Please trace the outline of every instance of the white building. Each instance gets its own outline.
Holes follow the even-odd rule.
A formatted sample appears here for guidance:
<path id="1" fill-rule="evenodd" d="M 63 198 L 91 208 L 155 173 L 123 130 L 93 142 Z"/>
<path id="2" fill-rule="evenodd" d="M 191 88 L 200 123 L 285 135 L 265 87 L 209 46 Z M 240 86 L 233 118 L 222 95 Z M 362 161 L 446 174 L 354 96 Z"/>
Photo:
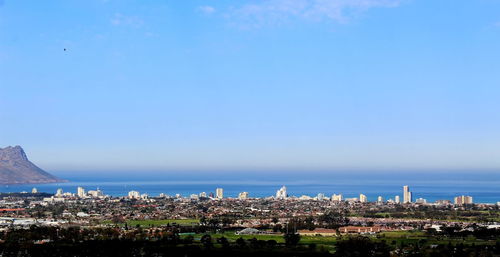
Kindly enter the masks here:
<path id="1" fill-rule="evenodd" d="M 360 194 L 359 197 L 359 201 L 363 203 L 369 202 L 368 201 L 366 195 L 362 194 Z"/>
<path id="2" fill-rule="evenodd" d="M 77 190 L 77 196 L 81 198 L 84 198 L 86 196 L 85 189 L 82 187 L 78 187 Z"/>
<path id="3" fill-rule="evenodd" d="M 473 198 L 471 196 L 467 196 L 463 195 L 462 196 L 458 196 L 454 198 L 454 203 L 457 205 L 472 204 L 473 202 Z"/>
<path id="4" fill-rule="evenodd" d="M 276 193 L 276 199 L 286 199 L 288 197 L 287 192 L 287 188 L 284 186 L 282 186 Z"/>
<path id="5" fill-rule="evenodd" d="M 406 184 L 404 187 L 403 185 L 403 203 L 411 203 L 412 201 L 412 194 L 409 190 L 409 188 Z"/>
<path id="6" fill-rule="evenodd" d="M 37 188 L 33 188 L 32 191 L 33 194 L 39 193 L 38 192 Z"/>
<path id="7" fill-rule="evenodd" d="M 316 197 L 318 201 L 322 201 L 325 200 L 325 195 L 322 193 L 318 193 L 317 197 Z"/>
<path id="8" fill-rule="evenodd" d="M 247 192 L 241 192 L 242 193 L 239 193 L 238 197 L 241 201 L 242 200 L 248 199 L 249 195 L 249 193 Z"/>
<path id="9" fill-rule="evenodd" d="M 207 193 L 205 192 L 201 192 L 199 195 L 200 198 L 207 198 Z"/>
<path id="10" fill-rule="evenodd" d="M 343 196 L 342 194 L 338 194 L 337 196 L 337 194 L 333 194 L 331 198 L 332 201 L 343 201 Z"/>
<path id="11" fill-rule="evenodd" d="M 303 195 L 299 197 L 299 200 L 311 200 L 312 198 L 310 196 L 306 195 Z"/>
<path id="12" fill-rule="evenodd" d="M 396 194 L 394 202 L 398 204 L 401 203 L 400 198 L 400 197 L 401 196 L 397 195 Z"/>
<path id="13" fill-rule="evenodd" d="M 223 197 L 223 188 L 217 188 L 216 191 L 216 198 L 219 199 L 223 199 L 224 195 Z"/>
<path id="14" fill-rule="evenodd" d="M 418 198 L 417 200 L 416 198 L 416 203 L 422 204 L 426 204 L 427 202 L 427 200 L 423 198 Z"/>
<path id="15" fill-rule="evenodd" d="M 377 201 L 379 203 L 383 203 L 384 201 L 383 197 L 382 196 L 378 196 Z"/>
<path id="16" fill-rule="evenodd" d="M 61 188 L 57 189 L 56 194 L 56 196 L 62 196 L 63 194 L 63 190 L 64 189 Z"/>
<path id="17" fill-rule="evenodd" d="M 98 198 L 104 196 L 103 192 L 99 189 L 95 190 L 90 190 L 88 191 L 88 195 L 93 196 L 91 197 Z"/>
<path id="18" fill-rule="evenodd" d="M 139 199 L 141 196 L 139 192 L 137 191 L 130 191 L 128 194 L 128 198 L 133 199 Z"/>
<path id="19" fill-rule="evenodd" d="M 89 217 L 90 215 L 84 212 L 79 212 L 75 215 L 78 217 Z"/>

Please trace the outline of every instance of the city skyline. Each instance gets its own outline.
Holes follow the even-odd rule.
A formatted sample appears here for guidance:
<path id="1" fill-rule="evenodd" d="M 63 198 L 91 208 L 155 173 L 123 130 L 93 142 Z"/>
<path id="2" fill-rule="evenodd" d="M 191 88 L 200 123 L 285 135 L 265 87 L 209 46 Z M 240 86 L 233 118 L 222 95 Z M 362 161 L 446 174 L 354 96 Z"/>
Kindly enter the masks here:
<path id="1" fill-rule="evenodd" d="M 383 196 L 373 194 L 371 197 L 375 200 L 370 200 L 367 195 L 360 193 L 358 197 L 344 199 L 342 194 L 333 193 L 330 197 L 320 192 L 315 198 L 308 195 L 288 195 L 286 185 L 277 190 L 274 196 L 259 197 L 251 196 L 250 192 L 243 191 L 238 193 L 237 196 L 224 196 L 224 189 L 220 187 L 215 188 L 215 194 L 211 191 L 208 195 L 206 192 L 192 193 L 189 196 L 180 194 L 170 195 L 163 193 L 156 195 L 151 195 L 134 190 L 128 192 L 127 196 L 121 196 L 130 199 L 148 199 L 149 197 L 172 198 L 189 198 L 195 200 L 201 198 L 205 198 L 214 200 L 231 199 L 245 200 L 250 199 L 258 199 L 262 198 L 280 200 L 311 200 L 339 202 L 345 201 L 350 202 L 357 202 L 366 203 L 370 202 L 396 204 L 428 204 L 427 199 L 420 197 L 413 202 L 409 186 L 405 185 L 402 192 L 404 202 L 399 201 L 399 195 L 396 195 L 394 199 L 390 198 L 385 200 Z M 121 197 L 114 195 L 107 195 L 99 189 L 86 191 L 84 187 L 76 187 L 76 193 L 64 192 L 62 188 L 58 188 L 55 194 L 51 197 L 45 199 L 48 201 L 63 201 L 63 197 L 94 198 L 98 198 Z M 447 204 L 452 202 L 456 205 L 473 204 L 473 196 L 460 195 L 450 199 L 440 199 L 433 202 L 436 204 Z M 31 193 L 34 194 L 39 193 L 37 188 L 33 187 Z M 25 190 L 19 193 L 27 193 Z"/>
<path id="2" fill-rule="evenodd" d="M 48 171 L 94 170 L 110 172 L 124 170 L 273 170 L 277 169 L 450 170 L 500 170 L 499 142 L 500 120 L 496 112 L 500 107 L 498 83 L 500 32 L 497 1 L 413 1 L 381 0 L 338 2 L 303 0 L 298 2 L 284 0 L 206 1 L 75 1 L 23 1 L 3 0 L 0 5 L 0 124 L 0 146 L 22 145 L 37 164 Z"/>

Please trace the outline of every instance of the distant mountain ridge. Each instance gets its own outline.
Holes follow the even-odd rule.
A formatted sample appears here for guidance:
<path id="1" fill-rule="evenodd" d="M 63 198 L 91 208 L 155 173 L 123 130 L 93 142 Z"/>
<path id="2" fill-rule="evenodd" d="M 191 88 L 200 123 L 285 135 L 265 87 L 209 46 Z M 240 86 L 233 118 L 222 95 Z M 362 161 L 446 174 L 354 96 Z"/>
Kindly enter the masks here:
<path id="1" fill-rule="evenodd" d="M 52 175 L 41 169 L 28 160 L 27 156 L 22 147 L 18 146 L 9 146 L 4 148 L 0 148 L 0 184 L 40 184 L 45 183 L 68 182 Z"/>

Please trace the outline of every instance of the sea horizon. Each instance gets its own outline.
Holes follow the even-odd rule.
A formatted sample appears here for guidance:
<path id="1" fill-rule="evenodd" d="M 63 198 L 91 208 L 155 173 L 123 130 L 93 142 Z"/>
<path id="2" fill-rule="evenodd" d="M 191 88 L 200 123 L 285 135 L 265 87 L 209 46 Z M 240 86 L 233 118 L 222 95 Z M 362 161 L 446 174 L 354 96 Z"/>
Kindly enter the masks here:
<path id="1" fill-rule="evenodd" d="M 329 172 L 320 171 L 267 173 L 263 171 L 247 172 L 181 172 L 151 172 L 145 171 L 113 173 L 87 172 L 53 172 L 57 176 L 70 182 L 63 183 L 12 185 L 0 185 L 0 193 L 30 191 L 35 186 L 39 192 L 55 193 L 58 188 L 62 188 L 64 192 L 76 192 L 76 188 L 80 186 L 88 190 L 94 190 L 98 188 L 108 195 L 115 197 L 126 196 L 129 191 L 135 190 L 153 197 L 157 196 L 162 193 L 173 196 L 179 194 L 184 197 L 203 192 L 210 193 L 219 187 L 223 188 L 225 197 L 237 197 L 240 192 L 249 192 L 250 197 L 260 198 L 274 196 L 277 190 L 282 186 L 287 186 L 289 195 L 298 197 L 305 195 L 313 197 L 320 193 L 324 194 L 329 197 L 333 194 L 343 194 L 344 198 L 359 197 L 359 194 L 365 194 L 369 201 L 376 201 L 378 196 L 382 196 L 384 200 L 393 199 L 397 195 L 402 196 L 402 189 L 403 185 L 409 185 L 414 199 L 423 198 L 430 203 L 440 200 L 448 200 L 452 201 L 455 196 L 468 195 L 473 197 L 475 203 L 488 203 L 492 204 L 500 202 L 500 174 L 495 174 L 488 172 L 455 172 L 451 171 L 429 172 Z"/>

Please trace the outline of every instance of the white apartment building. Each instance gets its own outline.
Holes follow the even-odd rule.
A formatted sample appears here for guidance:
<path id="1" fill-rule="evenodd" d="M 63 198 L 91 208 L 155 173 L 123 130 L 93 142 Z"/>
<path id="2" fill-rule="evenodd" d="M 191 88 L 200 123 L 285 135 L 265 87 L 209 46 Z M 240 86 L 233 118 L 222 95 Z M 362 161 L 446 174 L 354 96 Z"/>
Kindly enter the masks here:
<path id="1" fill-rule="evenodd" d="M 403 185 L 403 203 L 411 203 L 412 201 L 412 194 L 409 190 L 409 188 L 406 184 L 404 187 Z"/>
<path id="2" fill-rule="evenodd" d="M 137 191 L 130 191 L 128 194 L 128 198 L 133 199 L 139 199 L 141 196 L 139 192 Z"/>
<path id="3" fill-rule="evenodd" d="M 223 194 L 223 189 L 221 188 L 217 188 L 216 191 L 216 198 L 218 199 L 222 199 L 224 197 Z"/>
<path id="4" fill-rule="evenodd" d="M 239 192 L 238 199 L 243 200 L 248 199 L 249 195 L 249 193 L 247 192 L 241 192 L 240 194 Z"/>
<path id="5" fill-rule="evenodd" d="M 276 199 L 286 199 L 288 197 L 287 192 L 287 188 L 284 186 L 280 188 L 276 193 Z"/>
<path id="6" fill-rule="evenodd" d="M 81 198 L 84 198 L 86 196 L 85 189 L 82 187 L 78 187 L 77 190 L 77 196 Z"/>

